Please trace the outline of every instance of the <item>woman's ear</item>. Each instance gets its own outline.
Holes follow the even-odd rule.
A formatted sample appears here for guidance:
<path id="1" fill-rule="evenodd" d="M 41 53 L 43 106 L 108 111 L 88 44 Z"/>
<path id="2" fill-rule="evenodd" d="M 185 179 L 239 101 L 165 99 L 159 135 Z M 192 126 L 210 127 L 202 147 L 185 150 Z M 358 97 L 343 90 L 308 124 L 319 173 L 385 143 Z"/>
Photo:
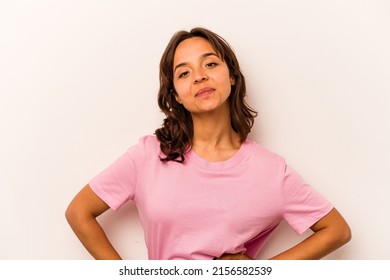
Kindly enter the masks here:
<path id="1" fill-rule="evenodd" d="M 170 94 L 172 94 L 175 98 L 175 99 L 178 103 L 182 104 L 181 100 L 177 93 L 172 89 L 170 90 Z"/>
<path id="2" fill-rule="evenodd" d="M 182 104 L 182 102 L 179 96 L 178 97 L 178 93 L 177 95 L 176 93 L 172 91 L 172 93 L 174 96 L 176 101 L 180 104 Z"/>
<path id="3" fill-rule="evenodd" d="M 230 76 L 230 80 L 231 86 L 234 86 L 235 84 L 235 78 L 232 76 Z"/>
<path id="4" fill-rule="evenodd" d="M 175 95 L 175 98 L 178 103 L 182 104 L 182 102 L 179 96 L 177 95 Z"/>

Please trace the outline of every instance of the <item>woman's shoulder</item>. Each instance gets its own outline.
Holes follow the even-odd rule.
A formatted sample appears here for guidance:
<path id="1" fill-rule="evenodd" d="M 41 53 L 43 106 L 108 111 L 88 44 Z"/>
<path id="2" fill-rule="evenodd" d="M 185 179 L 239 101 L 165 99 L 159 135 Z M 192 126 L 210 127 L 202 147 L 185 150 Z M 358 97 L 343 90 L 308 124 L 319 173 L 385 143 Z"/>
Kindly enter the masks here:
<path id="1" fill-rule="evenodd" d="M 153 149 L 153 150 L 160 147 L 160 143 L 158 139 L 155 135 L 143 135 L 145 136 L 141 136 L 138 140 L 138 143 L 135 145 L 138 146 L 139 148 L 146 149 Z"/>
<path id="2" fill-rule="evenodd" d="M 136 143 L 132 145 L 128 148 L 128 153 L 142 155 L 153 153 L 154 154 L 159 152 L 160 148 L 160 143 L 155 135 L 144 135 L 138 139 L 138 143 Z"/>
<path id="3" fill-rule="evenodd" d="M 156 136 L 154 135 L 144 135 L 139 138 L 139 142 L 138 144 L 142 145 L 146 145 L 146 146 L 150 145 L 155 146 L 155 145 L 159 145 L 160 143 Z"/>
<path id="4" fill-rule="evenodd" d="M 252 157 L 257 160 L 261 160 L 263 162 L 279 164 L 285 165 L 285 158 L 277 153 L 273 151 L 252 139 L 247 139 L 246 142 L 247 142 L 251 145 L 251 149 L 250 152 Z"/>

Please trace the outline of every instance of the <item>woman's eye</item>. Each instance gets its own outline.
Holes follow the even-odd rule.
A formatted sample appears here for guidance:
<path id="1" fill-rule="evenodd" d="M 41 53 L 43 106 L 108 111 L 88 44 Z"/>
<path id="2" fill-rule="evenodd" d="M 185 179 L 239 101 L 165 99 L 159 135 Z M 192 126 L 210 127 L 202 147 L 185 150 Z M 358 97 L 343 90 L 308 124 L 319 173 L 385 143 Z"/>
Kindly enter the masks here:
<path id="1" fill-rule="evenodd" d="M 177 77 L 182 78 L 188 75 L 189 72 L 187 71 L 183 72 Z"/>
<path id="2" fill-rule="evenodd" d="M 206 66 L 208 68 L 212 68 L 218 65 L 218 64 L 214 62 L 209 62 L 211 63 L 207 63 Z"/>

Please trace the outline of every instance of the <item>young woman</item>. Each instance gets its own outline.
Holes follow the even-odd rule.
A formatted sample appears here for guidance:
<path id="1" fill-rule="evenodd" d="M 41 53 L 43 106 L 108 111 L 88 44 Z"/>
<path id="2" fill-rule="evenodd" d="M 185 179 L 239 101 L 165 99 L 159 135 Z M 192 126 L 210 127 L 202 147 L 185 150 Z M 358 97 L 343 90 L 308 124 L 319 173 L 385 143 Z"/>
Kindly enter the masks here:
<path id="1" fill-rule="evenodd" d="M 314 234 L 295 246 L 279 254 L 271 259 L 320 259 L 349 241 L 351 237 L 349 226 L 337 210 L 326 200 L 306 183 L 280 156 L 268 151 L 247 137 L 257 113 L 245 103 L 246 90 L 245 82 L 235 55 L 227 43 L 217 34 L 202 28 L 194 28 L 190 32 L 180 31 L 173 36 L 162 57 L 160 65 L 160 88 L 158 98 L 159 105 L 166 117 L 161 128 L 157 129 L 154 136 L 143 136 L 137 145 L 131 147 L 109 167 L 90 181 L 75 197 L 66 211 L 67 220 L 87 250 L 97 259 L 121 259 L 95 218 L 110 208 L 117 210 L 128 200 L 133 200 L 137 206 L 144 230 L 149 259 L 254 259 L 265 241 L 284 218 L 299 235 L 310 228 Z"/>

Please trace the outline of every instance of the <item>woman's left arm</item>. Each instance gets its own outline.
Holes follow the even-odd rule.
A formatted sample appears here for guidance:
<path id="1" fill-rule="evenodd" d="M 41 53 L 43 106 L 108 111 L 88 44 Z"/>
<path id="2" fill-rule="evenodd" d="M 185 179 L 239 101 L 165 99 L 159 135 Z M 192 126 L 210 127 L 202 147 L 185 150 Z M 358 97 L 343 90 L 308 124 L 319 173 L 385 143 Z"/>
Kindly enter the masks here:
<path id="1" fill-rule="evenodd" d="M 329 213 L 318 221 L 312 226 L 309 228 L 315 233 L 293 247 L 271 258 L 273 260 L 299 260 L 320 259 L 347 243 L 351 238 L 351 230 L 347 223 L 339 212 L 334 207 Z"/>
<path id="2" fill-rule="evenodd" d="M 271 258 L 271 260 L 301 260 L 320 259 L 337 249 L 346 243 L 351 240 L 351 230 L 347 223 L 339 212 L 334 207 L 329 213 L 318 221 L 312 226 L 309 228 L 315 233 L 293 247 Z M 216 259 L 223 260 L 229 260 L 250 259 L 249 257 L 243 254 L 225 254 Z"/>

